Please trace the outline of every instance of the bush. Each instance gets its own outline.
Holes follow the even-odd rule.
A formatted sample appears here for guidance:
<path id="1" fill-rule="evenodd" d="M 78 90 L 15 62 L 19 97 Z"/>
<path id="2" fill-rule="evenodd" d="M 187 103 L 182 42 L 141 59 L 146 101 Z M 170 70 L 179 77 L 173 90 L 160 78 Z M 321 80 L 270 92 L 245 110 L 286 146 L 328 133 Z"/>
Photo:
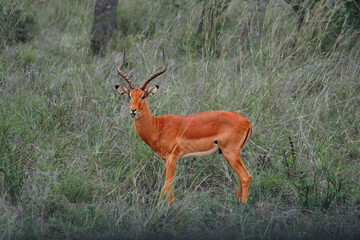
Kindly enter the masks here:
<path id="1" fill-rule="evenodd" d="M 11 45 L 15 43 L 28 41 L 33 38 L 35 31 L 36 22 L 33 15 L 15 7 L 10 9 L 5 9 L 1 3 L 0 5 L 0 37 L 1 45 Z"/>

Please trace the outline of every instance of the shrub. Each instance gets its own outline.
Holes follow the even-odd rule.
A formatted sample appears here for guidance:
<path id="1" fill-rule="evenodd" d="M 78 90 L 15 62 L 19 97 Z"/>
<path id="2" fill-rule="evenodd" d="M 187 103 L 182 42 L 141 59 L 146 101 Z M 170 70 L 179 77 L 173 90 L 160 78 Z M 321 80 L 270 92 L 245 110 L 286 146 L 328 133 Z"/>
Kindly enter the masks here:
<path id="1" fill-rule="evenodd" d="M 2 46 L 7 45 L 11 45 L 15 43 L 28 41 L 33 38 L 35 31 L 36 22 L 34 16 L 31 14 L 15 7 L 6 10 L 2 4 L 0 4 L 0 40 Z"/>

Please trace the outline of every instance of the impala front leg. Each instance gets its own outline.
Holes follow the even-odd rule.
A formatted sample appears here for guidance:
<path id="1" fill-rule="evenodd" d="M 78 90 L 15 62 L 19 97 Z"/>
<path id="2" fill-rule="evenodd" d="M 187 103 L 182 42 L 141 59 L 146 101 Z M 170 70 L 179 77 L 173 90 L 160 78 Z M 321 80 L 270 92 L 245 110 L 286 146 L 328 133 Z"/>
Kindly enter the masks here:
<path id="1" fill-rule="evenodd" d="M 168 196 L 166 202 L 169 203 L 174 200 L 174 189 L 171 189 L 171 185 L 174 178 L 174 176 L 176 168 L 177 154 L 172 153 L 165 161 L 166 170 L 166 174 L 164 186 L 161 192 L 161 196 Z"/>

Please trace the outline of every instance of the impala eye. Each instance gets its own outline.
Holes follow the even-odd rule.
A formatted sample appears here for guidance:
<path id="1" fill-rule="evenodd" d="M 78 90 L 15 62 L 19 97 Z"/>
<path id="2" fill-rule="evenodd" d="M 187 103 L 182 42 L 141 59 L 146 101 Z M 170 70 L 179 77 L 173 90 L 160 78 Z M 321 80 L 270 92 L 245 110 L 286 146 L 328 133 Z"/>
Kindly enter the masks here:
<path id="1" fill-rule="evenodd" d="M 145 95 L 144 94 L 141 98 L 143 101 L 145 99 Z"/>

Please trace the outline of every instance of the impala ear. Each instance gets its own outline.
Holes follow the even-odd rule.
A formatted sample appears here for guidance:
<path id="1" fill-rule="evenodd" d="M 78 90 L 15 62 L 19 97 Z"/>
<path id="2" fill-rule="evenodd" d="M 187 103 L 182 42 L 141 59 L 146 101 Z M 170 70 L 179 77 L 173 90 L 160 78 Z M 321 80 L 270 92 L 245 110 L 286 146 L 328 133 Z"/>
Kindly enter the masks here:
<path id="1" fill-rule="evenodd" d="M 159 88 L 159 86 L 157 85 L 153 85 L 155 86 L 150 87 L 147 92 L 147 95 L 150 96 L 154 95 L 157 91 Z"/>
<path id="2" fill-rule="evenodd" d="M 116 85 L 115 87 L 120 94 L 123 95 L 128 95 L 129 97 L 130 90 L 125 87 L 121 87 L 123 86 Z"/>

